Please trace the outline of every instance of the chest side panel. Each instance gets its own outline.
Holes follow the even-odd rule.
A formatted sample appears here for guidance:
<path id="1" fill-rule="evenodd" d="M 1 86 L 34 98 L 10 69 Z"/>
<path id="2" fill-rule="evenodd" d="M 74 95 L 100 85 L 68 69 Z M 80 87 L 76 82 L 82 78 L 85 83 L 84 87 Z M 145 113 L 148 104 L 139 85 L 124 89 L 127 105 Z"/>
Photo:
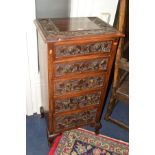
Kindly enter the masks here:
<path id="1" fill-rule="evenodd" d="M 38 43 L 39 59 L 39 69 L 40 77 L 41 93 L 41 97 L 42 105 L 47 112 L 48 110 L 48 101 L 49 103 L 48 94 L 48 52 L 47 45 L 43 40 L 39 32 L 38 33 Z"/>

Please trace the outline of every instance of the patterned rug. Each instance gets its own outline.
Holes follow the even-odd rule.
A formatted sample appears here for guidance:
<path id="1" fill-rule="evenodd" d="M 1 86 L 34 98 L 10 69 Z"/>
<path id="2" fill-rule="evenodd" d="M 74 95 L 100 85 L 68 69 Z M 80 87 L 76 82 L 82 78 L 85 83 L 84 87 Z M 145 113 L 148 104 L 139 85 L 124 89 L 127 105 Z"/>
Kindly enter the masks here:
<path id="1" fill-rule="evenodd" d="M 121 141 L 102 135 L 96 135 L 92 132 L 79 128 L 78 129 L 67 131 L 62 134 L 62 136 L 57 137 L 57 138 L 49 154 L 50 155 L 128 155 L 129 153 L 129 144 L 125 142 Z"/>

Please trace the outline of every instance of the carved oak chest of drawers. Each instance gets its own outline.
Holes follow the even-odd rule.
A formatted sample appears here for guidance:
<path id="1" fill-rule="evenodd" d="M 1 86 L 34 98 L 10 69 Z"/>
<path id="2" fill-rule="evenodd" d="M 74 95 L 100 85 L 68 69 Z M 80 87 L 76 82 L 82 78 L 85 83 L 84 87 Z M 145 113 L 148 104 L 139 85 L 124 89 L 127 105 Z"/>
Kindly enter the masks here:
<path id="1" fill-rule="evenodd" d="M 37 29 L 38 38 L 39 60 L 42 102 L 44 108 L 48 115 L 48 134 L 49 138 L 64 131 L 86 125 L 90 125 L 95 127 L 97 132 L 101 126 L 100 122 L 100 118 L 107 88 L 110 73 L 118 44 L 119 38 L 124 36 L 115 29 L 98 18 L 94 17 L 82 17 L 78 18 L 37 19 L 35 22 Z"/>

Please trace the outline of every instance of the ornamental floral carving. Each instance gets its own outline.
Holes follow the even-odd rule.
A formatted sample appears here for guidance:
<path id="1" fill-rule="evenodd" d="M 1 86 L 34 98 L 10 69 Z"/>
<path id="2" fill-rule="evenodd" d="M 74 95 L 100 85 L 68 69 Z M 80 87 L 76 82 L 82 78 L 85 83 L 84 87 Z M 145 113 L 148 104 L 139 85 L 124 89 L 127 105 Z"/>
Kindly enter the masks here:
<path id="1" fill-rule="evenodd" d="M 56 121 L 56 126 L 55 130 L 58 131 L 69 128 L 76 127 L 77 125 L 80 126 L 78 125 L 82 125 L 92 122 L 96 121 L 95 120 L 96 113 L 96 109 L 92 109 L 94 110 L 83 111 L 85 112 L 80 112 L 68 115 L 62 116 L 58 116 L 54 119 L 56 119 L 55 123 Z"/>
<path id="2" fill-rule="evenodd" d="M 48 41 L 49 40 L 54 41 L 67 39 L 76 37 L 76 38 L 78 37 L 89 36 L 87 37 L 96 35 L 111 34 L 119 32 L 114 28 L 105 22 L 98 18 L 94 17 L 88 17 L 89 20 L 100 28 L 97 29 L 85 30 L 67 31 L 62 31 L 56 26 L 55 21 L 54 19 L 50 18 L 42 18 L 37 20 L 39 24 L 39 25 L 42 29 Z"/>
<path id="3" fill-rule="evenodd" d="M 68 110 L 72 110 L 80 108 L 91 105 L 95 105 L 99 104 L 100 98 L 100 96 L 101 92 L 96 92 L 94 93 L 85 95 L 76 97 L 73 97 L 65 99 L 59 99 L 55 100 L 55 111 L 58 112 L 63 112 Z"/>
<path id="4" fill-rule="evenodd" d="M 103 58 L 101 59 L 89 60 L 74 62 L 70 63 L 66 63 L 56 64 L 56 70 L 55 72 L 56 76 L 61 76 L 67 73 L 75 73 L 84 72 L 91 71 L 102 70 L 102 71 L 106 70 L 108 61 L 108 58 Z"/>
<path id="5" fill-rule="evenodd" d="M 57 46 L 55 50 L 56 52 L 55 51 L 56 58 L 71 56 L 75 56 L 89 54 L 100 53 L 109 52 L 111 51 L 112 41 L 101 41 L 103 42 L 92 43 L 77 45 L 65 45 Z"/>
<path id="6" fill-rule="evenodd" d="M 75 79 L 63 81 L 59 81 L 55 83 L 55 91 L 57 95 L 62 94 L 73 91 L 78 91 L 86 89 L 95 88 L 99 87 L 103 85 L 104 77 L 105 76 L 101 76 L 97 77 L 88 77 L 81 79 Z"/>

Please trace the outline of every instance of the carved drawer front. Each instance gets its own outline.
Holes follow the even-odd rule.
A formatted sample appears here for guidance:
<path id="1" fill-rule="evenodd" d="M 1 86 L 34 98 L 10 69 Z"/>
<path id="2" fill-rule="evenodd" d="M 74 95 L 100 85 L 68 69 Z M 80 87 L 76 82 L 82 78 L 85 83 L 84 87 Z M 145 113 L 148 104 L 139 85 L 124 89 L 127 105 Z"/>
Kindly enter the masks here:
<path id="1" fill-rule="evenodd" d="M 62 45 L 56 46 L 55 52 L 56 58 L 64 57 L 73 56 L 83 55 L 90 54 L 99 53 L 110 52 L 111 50 L 112 45 L 112 41 L 101 41 L 103 42 L 91 43 L 84 44 L 74 45 Z"/>
<path id="2" fill-rule="evenodd" d="M 98 105 L 100 100 L 100 96 L 101 92 L 99 91 L 97 92 L 95 92 L 90 94 L 74 97 L 69 98 L 65 99 L 56 99 L 55 102 L 55 112 L 63 112 L 71 110 L 73 110 L 87 106 L 94 105 Z"/>
<path id="3" fill-rule="evenodd" d="M 103 71 L 107 69 L 108 58 L 102 58 L 98 59 L 87 60 L 72 62 L 60 63 L 55 65 L 55 75 L 57 76 L 61 76 L 67 73 L 78 73 L 83 72 L 94 71 L 101 70 Z"/>
<path id="4" fill-rule="evenodd" d="M 87 77 L 79 79 L 74 79 L 62 81 L 56 81 L 55 84 L 55 91 L 56 95 L 60 95 L 70 92 L 72 92 L 88 89 L 101 87 L 103 84 L 104 79 L 104 75 L 100 76 L 92 77 L 94 76 L 88 77 Z"/>
<path id="5" fill-rule="evenodd" d="M 64 116 L 58 115 L 60 116 L 56 116 L 55 121 L 55 130 L 58 131 L 66 129 L 72 128 L 85 124 L 93 122 L 95 122 L 96 112 L 98 110 L 94 109 L 93 110 L 89 110 L 82 112 L 77 112 L 73 114 L 69 114 Z"/>

